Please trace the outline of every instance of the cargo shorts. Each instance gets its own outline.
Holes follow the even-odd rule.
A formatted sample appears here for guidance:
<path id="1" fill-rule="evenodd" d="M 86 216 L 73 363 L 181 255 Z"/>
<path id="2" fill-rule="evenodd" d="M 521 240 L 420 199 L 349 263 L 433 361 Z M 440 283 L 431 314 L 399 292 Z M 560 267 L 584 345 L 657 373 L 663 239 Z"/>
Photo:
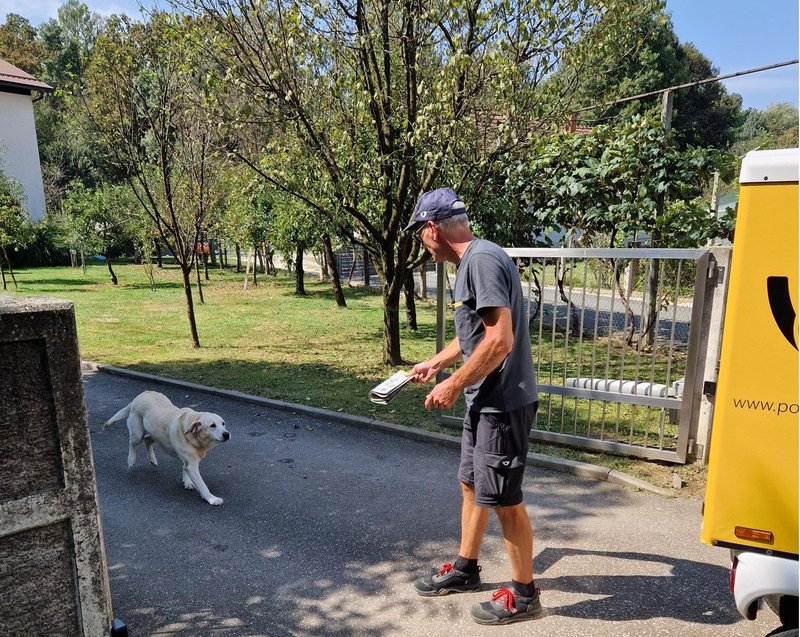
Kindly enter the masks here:
<path id="1" fill-rule="evenodd" d="M 517 505 L 523 501 L 522 484 L 531 428 L 538 408 L 538 401 L 508 412 L 496 413 L 467 412 L 464 419 L 461 446 L 461 458 L 458 476 L 461 482 L 474 487 L 476 505 L 488 508 Z"/>

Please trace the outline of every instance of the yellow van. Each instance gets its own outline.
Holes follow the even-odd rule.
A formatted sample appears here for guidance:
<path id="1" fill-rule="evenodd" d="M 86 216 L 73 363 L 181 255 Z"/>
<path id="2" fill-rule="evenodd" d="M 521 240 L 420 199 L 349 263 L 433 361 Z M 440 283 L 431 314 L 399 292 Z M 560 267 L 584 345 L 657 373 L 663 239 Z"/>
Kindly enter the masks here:
<path id="1" fill-rule="evenodd" d="M 777 612 L 782 626 L 770 635 L 798 635 L 798 426 L 800 409 L 798 363 L 798 309 L 800 305 L 798 270 L 798 149 L 749 152 L 743 160 L 740 177 L 740 190 L 714 410 L 701 539 L 706 543 L 732 550 L 731 589 L 740 614 L 754 620 L 764 601 Z"/>

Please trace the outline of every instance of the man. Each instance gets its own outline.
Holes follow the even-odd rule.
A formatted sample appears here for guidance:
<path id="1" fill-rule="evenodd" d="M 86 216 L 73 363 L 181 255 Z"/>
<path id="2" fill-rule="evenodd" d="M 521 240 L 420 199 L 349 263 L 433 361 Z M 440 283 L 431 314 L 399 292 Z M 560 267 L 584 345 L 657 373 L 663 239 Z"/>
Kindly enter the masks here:
<path id="1" fill-rule="evenodd" d="M 542 609 L 532 571 L 532 527 L 523 502 L 521 489 L 530 431 L 538 406 L 526 307 L 516 266 L 499 246 L 472 235 L 464 204 L 449 187 L 423 193 L 405 230 L 414 232 L 436 262 L 453 262 L 457 267 L 453 305 L 456 336 L 450 344 L 432 358 L 413 367 L 414 382 L 428 382 L 439 372 L 463 357 L 463 365 L 427 395 L 424 408 L 450 408 L 463 390 L 466 404 L 462 438 L 459 476 L 462 496 L 460 549 L 454 563 L 446 563 L 436 574 L 416 579 L 415 588 L 420 595 L 431 596 L 480 590 L 481 585 L 478 561 L 481 541 L 489 520 L 489 508 L 494 509 L 500 521 L 512 569 L 512 585 L 496 592 L 489 601 L 472 606 L 471 617 L 480 624 L 503 624 L 541 617 Z"/>

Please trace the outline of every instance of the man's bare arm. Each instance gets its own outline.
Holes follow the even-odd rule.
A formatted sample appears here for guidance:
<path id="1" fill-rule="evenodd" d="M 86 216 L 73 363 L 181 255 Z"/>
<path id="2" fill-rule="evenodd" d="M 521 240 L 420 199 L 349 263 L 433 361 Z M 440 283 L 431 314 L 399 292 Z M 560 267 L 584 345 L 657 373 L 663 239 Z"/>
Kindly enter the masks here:
<path id="1" fill-rule="evenodd" d="M 466 387 L 484 378 L 501 364 L 511 351 L 513 344 L 513 330 L 510 307 L 498 307 L 496 308 L 487 308 L 481 315 L 486 332 L 484 337 L 467 362 L 445 381 L 436 385 L 426 399 L 425 405 L 426 409 L 433 407 L 448 408 L 456 401 L 461 391 Z"/>

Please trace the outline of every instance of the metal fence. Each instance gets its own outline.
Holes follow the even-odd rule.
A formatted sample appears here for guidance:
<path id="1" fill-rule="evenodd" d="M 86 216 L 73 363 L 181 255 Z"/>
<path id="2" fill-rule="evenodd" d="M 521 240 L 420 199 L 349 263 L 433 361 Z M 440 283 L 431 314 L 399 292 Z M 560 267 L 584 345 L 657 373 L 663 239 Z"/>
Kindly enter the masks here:
<path id="1" fill-rule="evenodd" d="M 684 463 L 690 450 L 690 430 L 696 426 L 703 389 L 703 371 L 709 334 L 720 326 L 711 324 L 710 302 L 719 279 L 715 255 L 707 249 L 505 249 L 518 266 L 527 303 L 532 347 L 540 397 L 540 408 L 531 438 L 620 454 Z M 438 273 L 438 347 L 442 348 L 453 334 L 452 319 L 446 311 L 453 273 L 440 266 Z M 462 419 L 454 413 L 440 413 L 440 422 L 459 425 Z"/>

